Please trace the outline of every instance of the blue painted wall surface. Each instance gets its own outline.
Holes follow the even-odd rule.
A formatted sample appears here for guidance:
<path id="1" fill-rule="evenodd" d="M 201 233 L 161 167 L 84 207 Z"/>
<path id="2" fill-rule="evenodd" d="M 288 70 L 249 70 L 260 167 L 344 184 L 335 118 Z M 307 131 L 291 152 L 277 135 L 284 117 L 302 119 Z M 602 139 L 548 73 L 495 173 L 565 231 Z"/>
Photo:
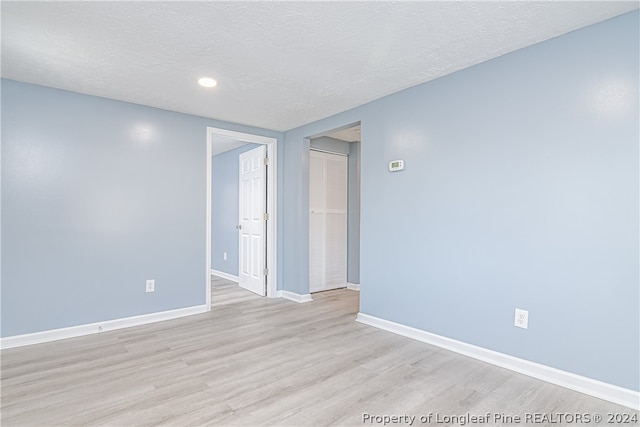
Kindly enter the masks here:
<path id="1" fill-rule="evenodd" d="M 285 289 L 304 294 L 308 291 L 307 234 L 297 231 L 306 224 L 308 167 L 306 137 L 361 120 L 362 124 L 361 259 L 361 312 L 633 390 L 640 390 L 639 202 L 639 12 L 633 12 L 501 57 L 285 133 L 286 175 L 285 267 L 291 263 L 299 267 L 286 270 Z M 513 327 L 514 307 L 529 310 L 529 330 Z M 388 161 L 404 158 L 407 169 L 397 173 L 387 172 Z"/>
<path id="2" fill-rule="evenodd" d="M 347 279 L 349 283 L 356 284 L 360 284 L 360 185 L 360 142 L 351 142 L 349 145 L 348 174 L 349 174 L 348 181 L 348 264 Z"/>
<path id="3" fill-rule="evenodd" d="M 350 153 L 350 143 L 348 142 L 329 137 L 321 137 L 317 138 L 310 139 L 310 146 L 319 150 L 327 151 L 333 153 L 338 154 L 342 154 L 348 156 Z"/>
<path id="4" fill-rule="evenodd" d="M 206 178 L 206 127 L 211 126 L 281 138 L 281 133 L 222 122 L 2 79 L 2 337 L 10 336 L 138 315 L 205 304 L 206 262 L 205 248 Z M 145 293 L 145 279 L 156 279 L 156 293 Z"/>
<path id="5" fill-rule="evenodd" d="M 211 265 L 213 269 L 237 276 L 239 271 L 239 244 L 238 231 L 235 227 L 239 222 L 239 155 L 258 146 L 260 144 L 247 144 L 241 147 L 213 156 L 212 163 L 212 260 Z M 227 252 L 227 261 L 224 260 L 224 252 Z"/>

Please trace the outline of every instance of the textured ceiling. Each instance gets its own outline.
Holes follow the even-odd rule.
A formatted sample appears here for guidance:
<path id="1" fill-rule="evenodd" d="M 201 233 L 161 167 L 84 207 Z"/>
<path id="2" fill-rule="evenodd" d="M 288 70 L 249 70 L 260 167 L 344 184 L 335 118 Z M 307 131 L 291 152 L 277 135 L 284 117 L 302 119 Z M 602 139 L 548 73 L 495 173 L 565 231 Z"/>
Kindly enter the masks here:
<path id="1" fill-rule="evenodd" d="M 506 53 L 637 8 L 639 2 L 531 2 L 527 1 L 491 2 L 235 2 L 21 2 L 1 1 L 2 77 L 187 113 L 281 131 L 299 126 Z M 200 88 L 195 81 L 204 75 L 216 78 L 220 84 L 214 89 Z"/>

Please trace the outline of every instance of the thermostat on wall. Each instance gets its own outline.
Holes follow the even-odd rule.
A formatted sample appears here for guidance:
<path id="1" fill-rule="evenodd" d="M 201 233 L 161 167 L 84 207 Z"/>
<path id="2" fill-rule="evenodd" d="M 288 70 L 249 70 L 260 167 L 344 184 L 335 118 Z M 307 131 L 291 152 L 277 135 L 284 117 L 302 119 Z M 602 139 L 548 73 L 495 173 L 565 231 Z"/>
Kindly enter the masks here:
<path id="1" fill-rule="evenodd" d="M 389 171 L 393 172 L 395 171 L 399 171 L 404 169 L 404 161 L 402 160 L 394 160 L 389 163 Z"/>

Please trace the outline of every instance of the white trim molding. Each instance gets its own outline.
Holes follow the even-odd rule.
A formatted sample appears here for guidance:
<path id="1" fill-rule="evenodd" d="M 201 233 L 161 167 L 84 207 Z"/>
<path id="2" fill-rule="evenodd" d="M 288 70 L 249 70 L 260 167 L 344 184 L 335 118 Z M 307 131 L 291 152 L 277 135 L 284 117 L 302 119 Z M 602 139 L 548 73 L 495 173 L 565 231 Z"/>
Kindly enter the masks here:
<path id="1" fill-rule="evenodd" d="M 211 275 L 213 275 L 232 281 L 238 283 L 239 281 L 239 277 L 234 275 L 229 274 L 218 270 L 211 269 Z"/>
<path id="2" fill-rule="evenodd" d="M 456 340 L 362 313 L 358 313 L 356 321 L 374 327 L 423 342 L 470 357 L 535 378 L 576 391 L 634 409 L 640 410 L 640 392 L 631 390 L 536 363 Z"/>
<path id="3" fill-rule="evenodd" d="M 204 313 L 209 310 L 207 305 L 195 306 L 160 312 L 87 324 L 26 334 L 7 337 L 0 339 L 0 348 L 5 349 L 30 345 L 89 335 L 99 333 L 173 319 Z"/>
<path id="4" fill-rule="evenodd" d="M 360 291 L 360 284 L 358 283 L 349 283 L 348 281 L 347 285 L 347 289 L 355 291 Z"/>
<path id="5" fill-rule="evenodd" d="M 310 294 L 299 294 L 284 290 L 280 290 L 278 291 L 277 292 L 277 297 L 286 299 L 299 303 L 303 303 L 312 301 L 312 298 Z"/>

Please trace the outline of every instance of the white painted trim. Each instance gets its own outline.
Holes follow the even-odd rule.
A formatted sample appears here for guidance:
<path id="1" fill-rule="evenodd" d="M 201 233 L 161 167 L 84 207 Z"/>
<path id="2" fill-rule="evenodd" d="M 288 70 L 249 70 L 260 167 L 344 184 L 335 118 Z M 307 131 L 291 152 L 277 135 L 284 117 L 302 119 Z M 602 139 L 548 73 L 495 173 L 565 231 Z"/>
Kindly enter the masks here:
<path id="1" fill-rule="evenodd" d="M 277 297 L 277 279 L 278 275 L 277 266 L 277 224 L 278 220 L 277 203 L 277 177 L 278 169 L 277 152 L 278 148 L 276 138 L 211 127 L 207 127 L 207 192 L 206 196 L 207 212 L 206 242 L 207 262 L 206 266 L 207 276 L 206 284 L 207 306 L 211 306 L 210 272 L 211 268 L 211 194 L 212 156 L 213 150 L 212 145 L 216 136 L 221 136 L 247 142 L 267 145 L 267 156 L 269 160 L 267 179 L 267 208 L 270 218 L 267 222 L 267 267 L 269 271 L 267 278 L 267 297 Z"/>
<path id="2" fill-rule="evenodd" d="M 211 269 L 211 275 L 213 275 L 232 281 L 238 283 L 239 281 L 239 277 L 234 275 L 229 274 L 218 270 Z"/>
<path id="3" fill-rule="evenodd" d="M 321 153 L 325 153 L 339 156 L 344 157 L 349 157 L 349 155 L 347 154 L 337 152 L 324 149 L 318 148 L 311 146 L 310 147 L 310 151 L 315 151 Z"/>
<path id="4" fill-rule="evenodd" d="M 640 392 L 627 389 L 536 363 L 445 337 L 425 331 L 358 312 L 356 320 L 361 323 L 436 346 L 529 376 L 592 396 L 634 409 L 640 409 Z"/>
<path id="5" fill-rule="evenodd" d="M 212 163 L 213 153 L 212 140 L 208 127 L 207 130 L 206 164 L 206 194 L 205 198 L 206 202 L 206 215 L 205 219 L 206 223 L 205 232 L 206 247 L 205 249 L 206 257 L 205 264 L 206 268 L 205 283 L 206 306 L 211 310 L 211 279 L 210 275 L 211 267 L 211 238 L 212 216 L 212 203 L 211 199 L 212 185 Z"/>
<path id="6" fill-rule="evenodd" d="M 267 156 L 269 159 L 269 163 L 267 171 L 267 212 L 269 212 L 270 218 L 267 222 L 267 267 L 269 271 L 267 278 L 267 297 L 274 297 L 277 292 L 277 223 L 278 219 L 277 200 L 277 175 L 278 171 L 277 152 L 277 139 L 273 138 L 269 138 L 267 149 Z"/>
<path id="7" fill-rule="evenodd" d="M 310 288 L 310 293 L 324 292 L 327 291 L 342 289 L 346 289 L 348 286 L 349 285 L 345 282 L 344 284 L 335 285 L 320 289 L 316 289 L 312 290 Z"/>
<path id="8" fill-rule="evenodd" d="M 0 339 L 0 348 L 5 349 L 77 337 L 142 325 L 204 313 L 209 310 L 207 305 L 195 306 L 160 312 L 87 324 L 26 334 L 7 337 Z"/>
<path id="9" fill-rule="evenodd" d="M 259 135 L 229 130 L 227 129 L 211 127 L 207 127 L 207 131 L 209 135 L 212 134 L 250 143 L 265 144 L 270 144 L 274 142 L 276 138 Z"/>
<path id="10" fill-rule="evenodd" d="M 348 282 L 347 285 L 347 289 L 353 290 L 356 291 L 360 291 L 360 284 L 358 283 L 356 284 Z"/>
<path id="11" fill-rule="evenodd" d="M 281 290 L 277 291 L 277 297 L 278 297 L 290 300 L 299 303 L 303 303 L 312 301 L 312 298 L 310 294 L 299 294 L 284 290 Z"/>

